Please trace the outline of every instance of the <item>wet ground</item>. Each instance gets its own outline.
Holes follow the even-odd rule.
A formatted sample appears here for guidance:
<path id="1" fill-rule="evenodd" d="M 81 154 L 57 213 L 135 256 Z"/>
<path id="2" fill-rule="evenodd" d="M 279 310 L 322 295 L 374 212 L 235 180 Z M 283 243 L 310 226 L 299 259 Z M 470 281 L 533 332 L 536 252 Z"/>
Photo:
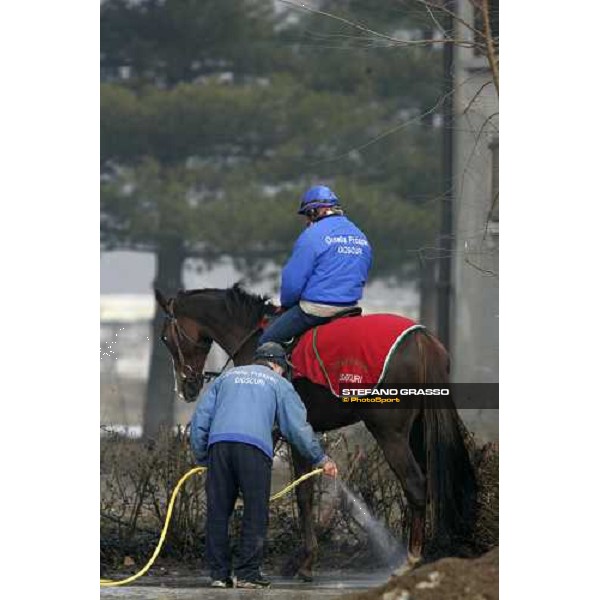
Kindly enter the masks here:
<path id="1" fill-rule="evenodd" d="M 352 573 L 335 571 L 319 573 L 314 583 L 303 583 L 297 580 L 272 576 L 273 587 L 267 590 L 221 589 L 210 589 L 208 578 L 199 576 L 150 576 L 129 587 L 101 588 L 101 600 L 127 599 L 132 600 L 252 600 L 281 598 L 285 600 L 334 600 L 400 600 L 404 598 L 415 600 L 499 600 L 499 548 L 497 547 L 480 557 L 471 559 L 445 558 L 422 566 L 401 576 L 388 576 L 388 572 Z"/>
<path id="2" fill-rule="evenodd" d="M 213 589 L 209 587 L 209 581 L 207 577 L 157 578 L 129 586 L 106 588 L 101 588 L 100 600 L 115 600 L 119 599 L 138 600 L 248 600 L 281 598 L 285 600 L 328 600 L 340 597 L 343 593 L 362 591 L 385 583 L 389 578 L 387 573 L 367 574 L 360 576 L 335 573 L 321 574 L 313 583 L 304 583 L 298 580 L 271 576 L 272 588 L 264 590 L 227 589 Z"/>

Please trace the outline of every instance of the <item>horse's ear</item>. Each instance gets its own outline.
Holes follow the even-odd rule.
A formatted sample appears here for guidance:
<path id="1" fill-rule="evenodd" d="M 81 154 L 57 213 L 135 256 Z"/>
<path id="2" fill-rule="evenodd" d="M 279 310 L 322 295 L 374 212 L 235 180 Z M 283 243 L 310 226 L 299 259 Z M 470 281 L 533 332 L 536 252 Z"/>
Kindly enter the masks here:
<path id="1" fill-rule="evenodd" d="M 157 288 L 154 289 L 155 297 L 157 302 L 164 312 L 168 314 L 169 313 L 167 300 L 160 290 Z"/>

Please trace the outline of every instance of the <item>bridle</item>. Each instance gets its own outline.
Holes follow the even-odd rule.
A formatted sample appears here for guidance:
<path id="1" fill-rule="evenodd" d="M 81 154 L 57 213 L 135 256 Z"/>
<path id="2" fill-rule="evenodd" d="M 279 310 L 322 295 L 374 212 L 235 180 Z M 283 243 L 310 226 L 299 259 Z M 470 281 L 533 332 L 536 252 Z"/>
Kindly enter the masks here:
<path id="1" fill-rule="evenodd" d="M 192 366 L 186 362 L 181 346 L 180 340 L 183 338 L 194 348 L 203 350 L 207 356 L 212 345 L 212 339 L 208 338 L 208 341 L 204 338 L 199 341 L 192 339 L 187 333 L 181 324 L 176 319 L 171 305 L 169 311 L 165 311 L 168 322 L 173 326 L 174 332 L 173 341 L 182 370 L 186 373 L 185 381 L 196 384 L 202 380 L 202 384 L 208 381 L 212 378 L 206 378 L 204 373 L 200 373 Z M 166 337 L 163 335 L 162 340 L 166 343 Z"/>
<path id="2" fill-rule="evenodd" d="M 178 322 L 174 312 L 174 299 L 171 299 L 165 311 L 167 320 L 172 324 L 175 333 L 174 342 L 179 361 L 186 373 L 186 381 L 197 385 L 201 380 L 202 384 L 207 383 L 221 375 L 229 364 L 239 353 L 248 341 L 264 328 L 263 320 L 244 337 L 231 353 L 228 353 L 228 357 L 220 371 L 203 371 L 200 373 L 192 366 L 186 363 L 180 344 L 180 338 L 185 339 L 192 347 L 201 349 L 206 351 L 207 356 L 214 340 L 210 338 L 203 338 L 199 343 L 188 335 L 182 325 Z M 163 335 L 163 341 L 166 342 L 166 340 Z"/>

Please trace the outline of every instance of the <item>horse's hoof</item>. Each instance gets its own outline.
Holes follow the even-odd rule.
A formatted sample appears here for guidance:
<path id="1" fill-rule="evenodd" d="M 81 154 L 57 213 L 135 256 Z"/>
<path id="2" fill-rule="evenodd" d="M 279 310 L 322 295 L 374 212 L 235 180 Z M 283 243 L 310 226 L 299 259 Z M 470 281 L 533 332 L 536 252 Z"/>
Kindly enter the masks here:
<path id="1" fill-rule="evenodd" d="M 313 577 L 312 573 L 300 570 L 299 570 L 296 575 L 297 578 L 306 583 L 313 582 Z"/>
<path id="2" fill-rule="evenodd" d="M 422 561 L 422 557 L 420 556 L 414 555 L 409 552 L 406 561 L 397 568 L 393 573 L 393 576 L 400 577 L 408 573 L 417 567 Z"/>
<path id="3" fill-rule="evenodd" d="M 420 565 L 423 559 L 422 555 L 421 553 L 417 554 L 414 554 L 409 551 L 408 555 L 407 562 L 411 567 L 411 568 L 415 568 L 419 565 Z"/>

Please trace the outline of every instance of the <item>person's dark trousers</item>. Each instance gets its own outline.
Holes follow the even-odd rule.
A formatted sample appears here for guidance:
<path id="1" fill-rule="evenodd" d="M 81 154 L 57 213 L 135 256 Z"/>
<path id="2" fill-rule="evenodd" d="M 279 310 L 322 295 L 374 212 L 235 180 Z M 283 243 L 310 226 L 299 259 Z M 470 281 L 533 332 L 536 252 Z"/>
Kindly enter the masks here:
<path id="1" fill-rule="evenodd" d="M 232 567 L 228 533 L 229 523 L 238 494 L 241 491 L 244 504 L 239 555 L 234 565 L 234 573 L 240 580 L 253 581 L 259 580 L 268 523 L 268 509 L 271 481 L 272 460 L 258 448 L 248 444 L 237 442 L 217 442 L 210 447 L 208 457 L 206 485 L 207 502 L 206 553 L 212 579 L 223 580 L 231 575 Z"/>
<path id="2" fill-rule="evenodd" d="M 301 310 L 300 305 L 294 305 L 274 320 L 265 330 L 259 340 L 258 344 L 261 345 L 267 342 L 274 342 L 283 343 L 315 326 L 328 322 L 331 318 L 310 315 Z"/>

